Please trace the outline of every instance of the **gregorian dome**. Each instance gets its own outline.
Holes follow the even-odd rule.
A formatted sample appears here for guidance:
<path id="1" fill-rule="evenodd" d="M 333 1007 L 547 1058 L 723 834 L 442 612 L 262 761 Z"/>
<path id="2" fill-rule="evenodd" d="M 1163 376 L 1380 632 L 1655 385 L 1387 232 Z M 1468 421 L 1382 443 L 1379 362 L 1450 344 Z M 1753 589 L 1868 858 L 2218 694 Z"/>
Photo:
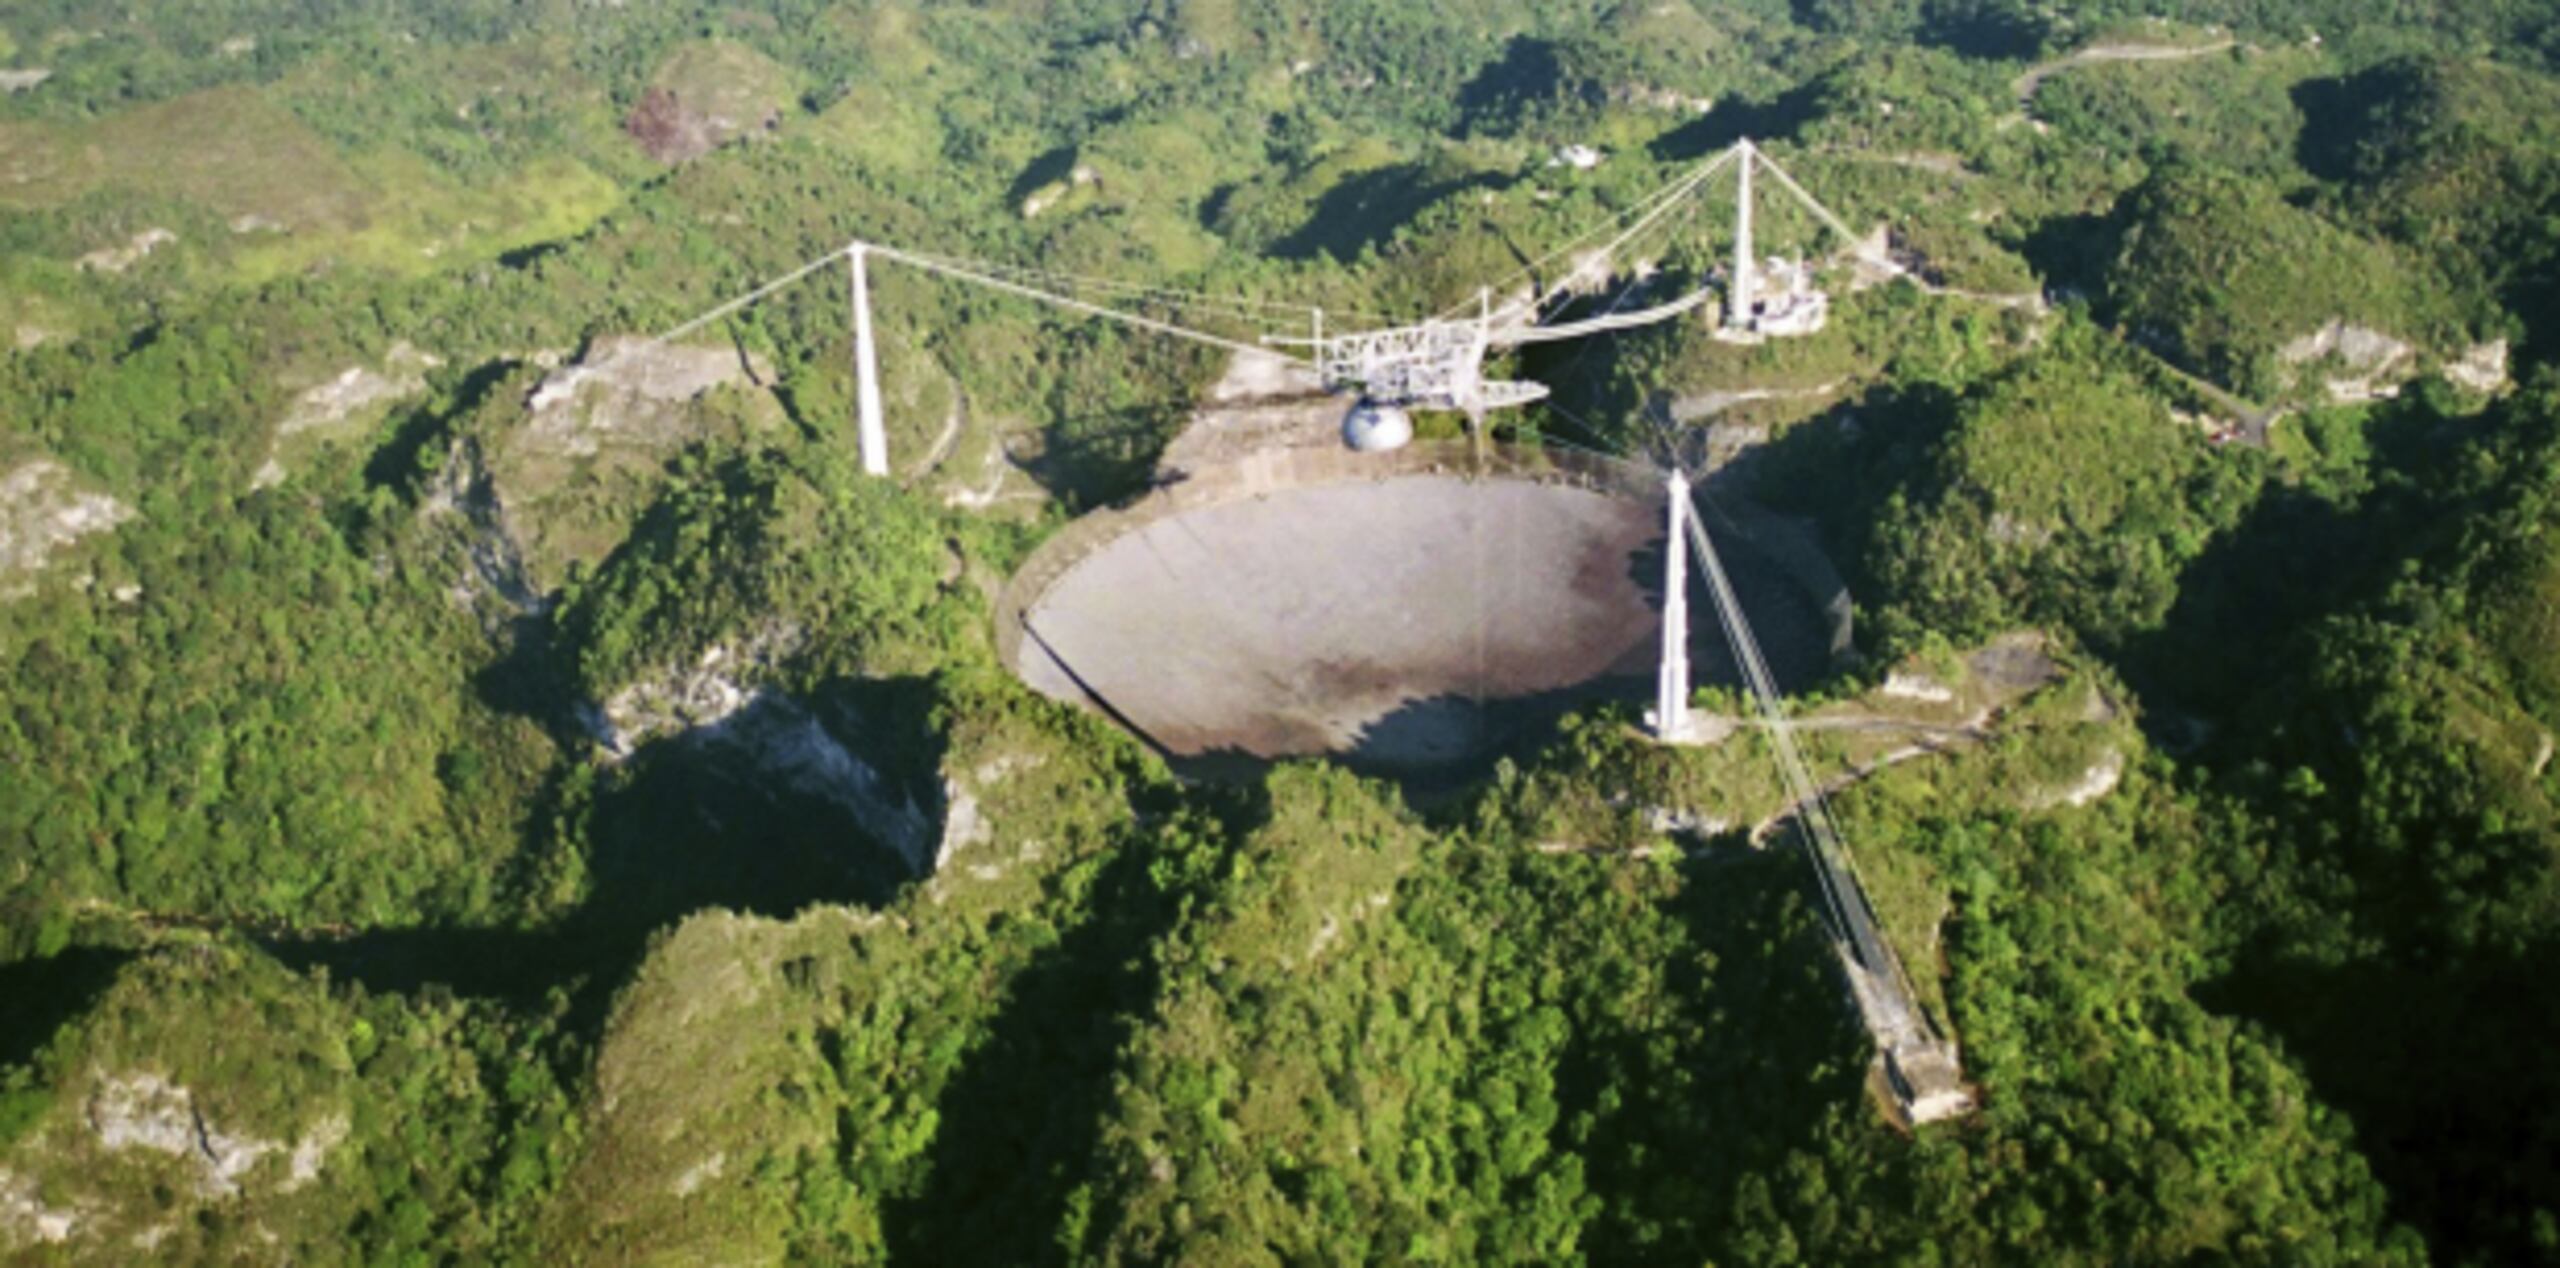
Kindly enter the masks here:
<path id="1" fill-rule="evenodd" d="M 1412 440 L 1414 434 L 1410 415 L 1402 408 L 1364 399 L 1347 411 L 1342 428 L 1343 441 L 1353 450 L 1363 452 L 1382 452 L 1400 448 Z"/>

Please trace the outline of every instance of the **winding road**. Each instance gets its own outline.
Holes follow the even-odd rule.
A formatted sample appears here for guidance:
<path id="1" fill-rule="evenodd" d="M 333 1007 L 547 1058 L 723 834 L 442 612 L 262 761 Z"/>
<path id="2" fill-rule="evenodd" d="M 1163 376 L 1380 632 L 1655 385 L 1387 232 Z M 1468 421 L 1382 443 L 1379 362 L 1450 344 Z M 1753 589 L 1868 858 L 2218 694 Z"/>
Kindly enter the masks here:
<path id="1" fill-rule="evenodd" d="M 2237 46 L 2237 40 L 2226 38 L 2217 42 L 2203 45 L 2175 45 L 2132 42 L 2115 42 L 2090 45 L 2065 56 L 2032 67 L 2014 81 L 2013 88 L 2022 106 L 2030 104 L 2044 82 L 2056 74 L 2081 66 L 2112 62 L 2185 60 L 2227 51 Z"/>

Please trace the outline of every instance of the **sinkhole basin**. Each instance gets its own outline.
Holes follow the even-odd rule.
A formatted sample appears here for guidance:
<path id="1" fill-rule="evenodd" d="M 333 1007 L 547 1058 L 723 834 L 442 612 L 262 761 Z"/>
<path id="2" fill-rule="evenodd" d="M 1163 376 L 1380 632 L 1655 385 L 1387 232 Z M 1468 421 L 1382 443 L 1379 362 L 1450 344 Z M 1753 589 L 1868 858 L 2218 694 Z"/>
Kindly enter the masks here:
<path id="1" fill-rule="evenodd" d="M 1324 755 L 1396 778 L 1462 776 L 1544 734 L 1564 712 L 1602 699 L 1650 700 L 1659 649 L 1664 506 L 1661 486 L 1636 469 L 1548 453 L 1498 450 L 1479 459 L 1463 445 L 1418 445 L 1386 454 L 1314 449 L 1277 450 L 1180 476 L 1132 504 L 1082 517 L 1034 553 L 1009 584 L 998 611 L 998 646 L 1008 666 L 1035 690 L 1103 713 L 1193 775 L 1245 774 L 1279 758 Z M 1727 562 L 1781 682 L 1818 675 L 1827 659 L 1816 610 L 1764 560 L 1736 542 Z M 1693 658 L 1700 681 L 1734 680 L 1702 583 L 1692 582 Z"/>

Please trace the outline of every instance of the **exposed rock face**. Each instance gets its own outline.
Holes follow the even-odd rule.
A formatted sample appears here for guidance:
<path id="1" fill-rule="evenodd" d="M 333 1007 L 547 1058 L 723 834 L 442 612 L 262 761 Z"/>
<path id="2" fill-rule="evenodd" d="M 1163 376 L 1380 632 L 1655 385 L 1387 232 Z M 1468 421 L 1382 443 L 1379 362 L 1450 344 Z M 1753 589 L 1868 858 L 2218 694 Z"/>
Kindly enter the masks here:
<path id="1" fill-rule="evenodd" d="M 194 1160 L 199 1191 L 208 1196 L 229 1196 L 239 1191 L 239 1180 L 265 1156 L 282 1148 L 275 1142 L 217 1131 L 196 1107 L 190 1091 L 148 1072 L 102 1079 L 88 1106 L 88 1119 L 102 1146 L 110 1151 L 139 1147 Z"/>
<path id="2" fill-rule="evenodd" d="M 1673 421 L 1684 424 L 1703 422 L 1740 405 L 1773 400 L 1818 400 L 1835 394 L 1841 385 L 1837 380 L 1802 388 L 1744 388 L 1718 389 L 1680 395 L 1671 399 L 1667 407 Z M 1766 441 L 1768 434 L 1766 426 L 1746 427 L 1720 423 L 1711 425 L 1718 434 L 1710 434 L 1711 452 L 1734 453 Z"/>
<path id="3" fill-rule="evenodd" d="M 934 873 L 941 874 L 960 851 L 993 842 L 995 832 L 980 803 L 979 794 L 1012 776 L 1037 770 L 1046 760 L 1036 755 L 1009 754 L 996 757 L 946 777 L 943 782 L 944 822 L 933 864 Z"/>
<path id="4" fill-rule="evenodd" d="M 1034 219 L 1046 212 L 1075 191 L 1099 183 L 1099 174 L 1089 165 L 1078 163 L 1070 171 L 1066 177 L 1046 184 L 1026 197 L 1019 210 L 1024 219 Z"/>
<path id="5" fill-rule="evenodd" d="M 1991 516 L 1987 525 L 1988 536 L 1995 542 L 2005 545 L 2040 547 L 2049 543 L 2057 531 L 2051 526 L 2024 522 L 2005 511 L 1997 511 Z"/>
<path id="6" fill-rule="evenodd" d="M 2323 389 L 2332 402 L 2352 403 L 2396 396 L 2400 384 L 2414 372 L 2415 350 L 2409 343 L 2374 329 L 2333 320 L 2315 332 L 2296 339 L 2279 351 L 2279 361 L 2291 368 L 2327 361 L 2336 363 L 2345 373 L 2323 379 Z"/>
<path id="7" fill-rule="evenodd" d="M 57 462 L 37 458 L 0 477 L 0 602 L 34 593 L 34 577 L 55 553 L 86 535 L 110 529 L 132 517 L 132 509 L 108 494 L 78 491 L 70 473 Z"/>
<path id="8" fill-rule="evenodd" d="M 625 129 L 651 157 L 666 163 L 682 163 L 737 139 L 774 131 L 798 98 L 793 74 L 746 44 L 720 38 L 678 44 L 652 73 L 643 94 L 625 119 Z"/>
<path id="9" fill-rule="evenodd" d="M 624 122 L 625 130 L 651 158 L 668 163 L 681 162 L 707 152 L 717 144 L 698 118 L 683 110 L 672 90 L 660 86 L 645 91 Z"/>
<path id="10" fill-rule="evenodd" d="M 2512 385 L 2509 341 L 2502 339 L 2484 342 L 2468 349 L 2460 359 L 2449 363 L 2444 367 L 2445 377 L 2458 385 L 2476 392 L 2491 394 L 2502 392 Z"/>
<path id="11" fill-rule="evenodd" d="M 1877 693 L 1887 698 L 1911 700 L 1926 703 L 1950 703 L 1956 699 L 1953 689 L 1924 675 L 1896 670 L 1890 673 Z"/>
<path id="12" fill-rule="evenodd" d="M 599 339 L 578 363 L 555 371 L 541 381 L 526 400 L 533 417 L 518 441 L 568 455 L 591 456 L 615 438 L 649 442 L 667 439 L 666 428 L 680 413 L 678 408 L 717 387 L 735 382 L 750 368 L 759 381 L 770 375 L 764 366 L 744 366 L 734 351 L 667 344 L 634 335 Z"/>
<path id="13" fill-rule="evenodd" d="M 303 391 L 277 425 L 267 459 L 253 479 L 253 487 L 268 487 L 282 480 L 288 472 L 279 451 L 284 440 L 308 433 L 327 434 L 342 430 L 360 414 L 422 392 L 426 386 L 424 371 L 442 364 L 442 359 L 419 350 L 405 340 L 395 343 L 386 353 L 381 369 L 352 365 L 332 378 Z"/>
<path id="14" fill-rule="evenodd" d="M 1648 830 L 1658 835 L 1683 834 L 1704 838 L 1717 836 L 1731 829 L 1733 822 L 1729 817 L 1696 810 L 1649 805 L 1644 811 L 1644 820 Z M 1733 729 L 1729 720 L 1724 720 L 1728 736 Z"/>
<path id="15" fill-rule="evenodd" d="M 553 371 L 526 395 L 528 413 L 519 424 L 486 439 L 487 494 L 540 589 L 551 589 L 573 561 L 597 562 L 629 536 L 635 522 L 667 483 L 667 459 L 691 444 L 744 442 L 756 430 L 786 425 L 786 416 L 771 396 L 752 390 L 712 402 L 702 399 L 728 385 L 758 386 L 769 381 L 769 368 L 731 349 L 681 346 L 635 337 L 598 339 L 577 363 Z"/>
<path id="16" fill-rule="evenodd" d="M 310 1122 L 296 1140 L 273 1140 L 226 1129 L 209 1115 L 193 1090 L 156 1072 L 137 1069 L 118 1073 L 96 1072 L 78 1118 L 52 1130 L 46 1146 L 75 1161 L 73 1170 L 57 1169 L 50 1181 L 0 1168 L 0 1258 L 14 1263 L 32 1247 L 67 1244 L 79 1250 L 78 1262 L 146 1262 L 133 1251 L 147 1255 L 210 1203 L 255 1202 L 265 1196 L 295 1193 L 319 1180 L 350 1133 L 351 1121 L 343 1109 L 327 1113 Z M 181 1183 L 166 1183 L 173 1166 Z"/>
<path id="17" fill-rule="evenodd" d="M 675 1179 L 670 1186 L 671 1193 L 678 1197 L 690 1196 L 706 1182 L 719 1179 L 725 1170 L 726 1152 L 715 1152 L 689 1168 Z"/>
<path id="18" fill-rule="evenodd" d="M 153 227 L 140 232 L 122 246 L 105 248 L 81 256 L 74 264 L 83 271 L 122 273 L 163 246 L 176 242 L 178 236 L 167 228 Z"/>
<path id="19" fill-rule="evenodd" d="M 2126 767 L 2126 757 L 2121 750 L 2108 749 L 2084 771 L 2078 780 L 2063 788 L 2038 790 L 2028 795 L 2028 809 L 2035 810 L 2087 806 L 2110 794 L 2120 783 Z"/>
<path id="20" fill-rule="evenodd" d="M 772 692 L 758 691 L 732 716 L 698 733 L 707 740 L 736 746 L 748 752 L 766 772 L 781 777 L 797 791 L 834 802 L 900 857 L 914 876 L 929 875 L 936 861 L 938 844 L 929 814 L 895 789 L 886 777 L 847 749 L 819 720 L 796 702 Z"/>
<path id="21" fill-rule="evenodd" d="M 1612 104 L 1634 105 L 1672 113 L 1701 115 L 1711 112 L 1714 106 L 1714 99 L 1693 96 L 1671 89 L 1635 82 L 1616 84 L 1607 93 Z"/>
<path id="22" fill-rule="evenodd" d="M 351 365 L 334 378 L 303 391 L 278 427 L 283 436 L 338 427 L 364 409 L 412 395 L 425 389 L 424 371 L 442 364 L 441 358 L 421 351 L 403 339 L 390 347 L 380 370 Z"/>
<path id="23" fill-rule="evenodd" d="M 2333 320 L 2315 332 L 2301 337 L 2286 345 L 2279 353 L 2280 359 L 2289 364 L 2302 364 L 2334 355 L 2353 368 L 2373 368 L 2385 366 L 2411 353 L 2410 345 L 2381 331 Z"/>
<path id="24" fill-rule="evenodd" d="M 2026 629 L 2001 635 L 1965 658 L 1968 679 L 2013 696 L 2035 691 L 2061 679 L 2063 671 L 2052 655 L 2042 633 Z"/>
<path id="25" fill-rule="evenodd" d="M 427 493 L 421 509 L 422 518 L 453 516 L 460 520 L 462 567 L 448 593 L 459 607 L 480 611 L 486 624 L 493 630 L 514 617 L 541 613 L 547 600 L 530 579 L 521 546 L 506 523 L 476 445 L 468 439 L 454 442 Z M 483 608 L 483 596 L 495 599 L 495 608 Z"/>
<path id="26" fill-rule="evenodd" d="M 696 664 L 628 685 L 600 705 L 590 720 L 590 728 L 615 756 L 626 756 L 650 739 L 718 726 L 756 700 L 759 689 L 753 685 L 803 644 L 799 627 L 778 625 L 763 629 L 737 644 L 717 644 L 705 650 Z"/>
<path id="27" fill-rule="evenodd" d="M 289 1160 L 287 1177 L 281 1186 L 282 1191 L 291 1192 L 301 1189 L 317 1178 L 328 1157 L 348 1136 L 351 1125 L 346 1115 L 338 1114 L 327 1117 L 307 1131 L 294 1147 Z"/>
<path id="28" fill-rule="evenodd" d="M 36 1180 L 0 1168 L 0 1246 L 23 1245 L 28 1243 L 57 1244 L 68 1240 L 81 1226 L 83 1214 L 78 1208 L 58 1208 L 46 1205 Z"/>
<path id="29" fill-rule="evenodd" d="M 934 870 L 938 874 L 944 870 L 953 856 L 963 849 L 989 842 L 993 837 L 992 825 L 987 822 L 975 794 L 956 780 L 945 779 L 943 790 L 946 809 L 944 829 L 934 860 Z"/>
<path id="30" fill-rule="evenodd" d="M 761 631 L 737 645 L 718 644 L 706 650 L 694 665 L 629 685 L 586 712 L 586 726 L 616 759 L 630 756 L 648 741 L 665 738 L 726 745 L 744 752 L 760 769 L 801 793 L 833 802 L 897 853 L 913 875 L 931 874 L 955 847 L 951 828 L 936 833 L 931 807 L 920 806 L 871 765 L 847 748 L 804 703 L 760 684 L 802 643 L 798 627 L 778 626 Z M 971 801 L 961 835 L 975 833 L 975 804 Z"/>

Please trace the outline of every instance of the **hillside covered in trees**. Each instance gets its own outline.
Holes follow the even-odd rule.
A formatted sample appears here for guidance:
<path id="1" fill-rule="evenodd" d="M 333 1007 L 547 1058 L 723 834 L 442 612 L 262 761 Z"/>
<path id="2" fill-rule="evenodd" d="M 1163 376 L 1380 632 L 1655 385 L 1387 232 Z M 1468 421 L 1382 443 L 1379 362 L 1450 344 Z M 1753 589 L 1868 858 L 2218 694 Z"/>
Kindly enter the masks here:
<path id="1" fill-rule="evenodd" d="M 2560 309 L 2560 5 L 2251 0 L 2036 5 L 2014 0 L 1333 0 L 764 0 L 728 5 L 225 0 L 171 7 L 22 0 L 0 14 L 0 1262 L 2560 1263 Z M 1201 780 L 1123 729 L 1017 682 L 997 644 L 1006 579 L 1067 523 L 1157 487 L 1168 446 L 1233 371 L 1223 355 L 888 266 L 873 275 L 893 478 L 861 474 L 841 274 L 664 345 L 645 338 L 855 237 L 1119 284 L 1142 310 L 1174 287 L 1343 314 L 1439 312 L 1748 136 L 1904 266 L 1837 292 L 1818 336 L 1737 346 L 1694 319 L 1503 355 L 1495 369 L 1555 389 L 1492 436 L 1522 452 L 1714 455 L 1713 494 L 1800 528 L 1855 598 L 1855 640 L 1792 703 L 1888 934 L 1962 1056 L 1978 1110 L 1918 1129 L 1896 1119 L 1842 985 L 1765 731 L 1666 749 L 1628 703 L 1592 703 L 1461 779 L 1424 787 L 1307 759 Z M 1710 277 L 1730 212 L 1706 209 L 1646 269 Z M 1810 252 L 1823 228 L 1772 201 L 1763 242 Z"/>

